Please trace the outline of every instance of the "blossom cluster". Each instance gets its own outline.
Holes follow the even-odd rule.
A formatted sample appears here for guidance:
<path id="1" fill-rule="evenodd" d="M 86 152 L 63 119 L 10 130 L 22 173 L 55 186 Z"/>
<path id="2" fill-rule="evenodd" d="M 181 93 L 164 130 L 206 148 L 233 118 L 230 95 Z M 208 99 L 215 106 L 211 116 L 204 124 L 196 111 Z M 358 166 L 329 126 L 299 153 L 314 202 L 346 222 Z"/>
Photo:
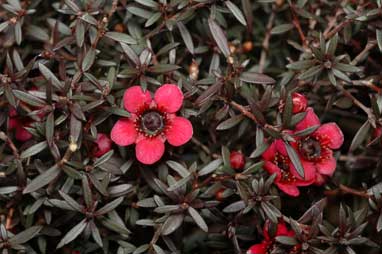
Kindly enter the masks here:
<path id="1" fill-rule="evenodd" d="M 264 167 L 270 174 L 277 174 L 275 182 L 279 189 L 291 196 L 298 196 L 300 193 L 298 186 L 321 185 L 325 182 L 325 178 L 332 176 L 336 168 L 336 160 L 333 154 L 333 150 L 340 148 L 344 141 L 344 137 L 342 132 L 336 123 L 327 123 L 321 124 L 319 119 L 312 108 L 307 106 L 307 99 L 302 95 L 298 93 L 293 93 L 293 113 L 305 113 L 305 117 L 299 122 L 298 122 L 293 130 L 285 131 L 295 138 L 290 144 L 292 148 L 296 151 L 304 171 L 303 177 L 298 173 L 295 166 L 288 154 L 285 142 L 279 138 L 273 141 L 262 156 L 265 162 Z M 298 134 L 308 130 L 307 134 L 299 135 Z"/>

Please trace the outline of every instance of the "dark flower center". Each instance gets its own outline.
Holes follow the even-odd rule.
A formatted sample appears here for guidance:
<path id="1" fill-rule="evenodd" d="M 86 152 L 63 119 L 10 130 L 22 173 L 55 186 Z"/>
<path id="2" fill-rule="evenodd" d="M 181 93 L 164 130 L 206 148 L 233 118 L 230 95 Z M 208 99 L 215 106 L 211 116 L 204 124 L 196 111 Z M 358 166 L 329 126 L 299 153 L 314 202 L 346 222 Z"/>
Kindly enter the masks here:
<path id="1" fill-rule="evenodd" d="M 152 135 L 157 133 L 158 132 L 163 129 L 164 125 L 163 116 L 158 112 L 154 111 L 150 111 L 145 113 L 142 115 L 141 123 L 141 126 L 144 132 L 145 132 Z"/>
<path id="2" fill-rule="evenodd" d="M 290 162 L 289 158 L 280 154 L 281 153 L 276 153 L 275 160 L 274 158 L 274 162 L 281 170 L 281 176 L 280 181 L 286 183 L 292 183 L 296 182 L 296 178 L 290 171 Z"/>
<path id="3" fill-rule="evenodd" d="M 319 158 L 321 155 L 321 146 L 320 142 L 310 137 L 300 142 L 299 146 L 299 150 L 301 154 L 302 154 L 304 158 L 309 159 Z"/>

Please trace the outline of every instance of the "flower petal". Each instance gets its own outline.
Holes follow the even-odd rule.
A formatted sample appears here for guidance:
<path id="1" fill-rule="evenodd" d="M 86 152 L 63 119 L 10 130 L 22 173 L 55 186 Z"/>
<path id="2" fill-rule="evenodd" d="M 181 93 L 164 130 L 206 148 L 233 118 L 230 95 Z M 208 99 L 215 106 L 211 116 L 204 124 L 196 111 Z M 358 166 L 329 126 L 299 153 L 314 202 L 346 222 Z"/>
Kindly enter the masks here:
<path id="1" fill-rule="evenodd" d="M 165 148 L 163 141 L 159 138 L 145 138 L 147 139 L 143 139 L 136 144 L 136 157 L 141 163 L 145 164 L 150 165 L 158 161 L 162 156 L 164 154 Z"/>
<path id="2" fill-rule="evenodd" d="M 281 170 L 278 166 L 273 163 L 269 161 L 265 161 L 264 164 L 264 168 L 268 173 L 272 175 L 273 174 L 277 174 L 275 181 L 278 181 L 280 179 L 281 175 Z"/>
<path id="3" fill-rule="evenodd" d="M 166 112 L 171 113 L 175 113 L 181 108 L 183 101 L 184 96 L 181 90 L 177 85 L 173 84 L 165 84 L 158 88 L 154 96 L 154 99 L 157 104 L 158 108 L 161 109 Z"/>
<path id="4" fill-rule="evenodd" d="M 269 245 L 268 243 L 264 242 L 263 242 L 259 244 L 256 244 L 250 247 L 246 253 L 247 254 L 266 254 L 267 249 Z"/>
<path id="5" fill-rule="evenodd" d="M 315 131 L 314 135 L 316 136 L 320 136 L 324 141 L 328 142 L 328 146 L 332 149 L 336 149 L 340 148 L 344 141 L 344 136 L 341 130 L 336 123 L 326 123 L 321 126 Z"/>
<path id="6" fill-rule="evenodd" d="M 324 184 L 326 180 L 325 178 L 326 178 L 325 176 L 320 174 L 320 173 L 317 172 L 316 174 L 316 178 L 314 183 L 316 186 L 320 186 Z"/>
<path id="7" fill-rule="evenodd" d="M 135 126 L 133 122 L 128 119 L 121 119 L 116 122 L 111 131 L 110 137 L 115 143 L 121 146 L 127 146 L 132 144 L 136 141 L 137 135 L 137 131 L 135 130 Z"/>
<path id="8" fill-rule="evenodd" d="M 298 189 L 295 185 L 292 185 L 280 183 L 276 183 L 276 184 L 280 190 L 287 194 L 291 196 L 295 196 L 293 197 L 299 196 L 300 193 Z"/>
<path id="9" fill-rule="evenodd" d="M 165 131 L 167 132 L 165 134 L 168 141 L 171 145 L 176 146 L 180 146 L 186 143 L 192 138 L 193 132 L 193 128 L 191 123 L 188 119 L 181 117 L 175 117 L 169 124 L 169 129 Z"/>
<path id="10" fill-rule="evenodd" d="M 300 186 L 304 186 L 309 185 L 314 181 L 316 172 L 316 168 L 314 164 L 315 163 L 310 162 L 305 160 L 300 157 L 300 161 L 303 167 L 304 171 L 304 179 L 299 175 L 293 164 L 294 163 L 290 163 L 289 168 L 290 168 L 290 172 L 297 178 L 298 178 L 297 184 Z"/>
<path id="11" fill-rule="evenodd" d="M 309 107 L 306 111 L 306 115 L 303 120 L 300 121 L 296 126 L 295 130 L 298 131 L 305 130 L 305 129 L 316 125 L 320 125 L 320 121 L 318 117 L 314 112 L 312 108 Z"/>
<path id="12" fill-rule="evenodd" d="M 316 165 L 318 172 L 324 175 L 328 175 L 329 176 L 333 175 L 334 172 L 336 168 L 336 161 L 334 157 L 332 155 L 329 159 L 322 162 L 316 164 Z"/>
<path id="13" fill-rule="evenodd" d="M 152 100 L 149 91 L 146 90 L 145 93 L 140 86 L 134 86 L 127 89 L 124 94 L 123 100 L 125 109 L 130 112 L 134 113 L 136 112 L 142 107 L 146 104 L 150 104 L 151 100 Z"/>
<path id="14" fill-rule="evenodd" d="M 272 142 L 268 147 L 263 153 L 262 156 L 264 160 L 269 161 L 273 161 L 277 151 L 276 149 L 276 145 L 275 142 Z"/>
<path id="15" fill-rule="evenodd" d="M 17 126 L 15 129 L 15 138 L 19 141 L 24 142 L 32 138 L 32 134 L 23 127 L 21 126 Z"/>
<path id="16" fill-rule="evenodd" d="M 16 128 L 20 125 L 21 125 L 20 121 L 19 121 L 15 118 L 9 118 L 8 121 L 8 129 L 11 130 Z"/>

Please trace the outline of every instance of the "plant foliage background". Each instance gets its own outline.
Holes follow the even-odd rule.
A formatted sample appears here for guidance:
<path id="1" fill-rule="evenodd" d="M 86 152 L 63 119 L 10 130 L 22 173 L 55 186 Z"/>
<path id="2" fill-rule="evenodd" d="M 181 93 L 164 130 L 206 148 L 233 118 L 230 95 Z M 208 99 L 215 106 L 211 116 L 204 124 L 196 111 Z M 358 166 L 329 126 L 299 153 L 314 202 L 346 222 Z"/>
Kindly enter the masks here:
<path id="1" fill-rule="evenodd" d="M 382 1 L 237 0 L 74 0 L 50 1 L 28 0 L 2 0 L 0 11 L 0 250 L 5 253 L 246 253 L 250 247 L 265 240 L 269 253 L 380 253 L 382 221 L 381 153 L 382 99 L 381 93 Z M 117 119 L 130 116 L 123 106 L 122 96 L 127 88 L 137 85 L 153 93 L 164 83 L 178 84 L 185 96 L 180 115 L 190 120 L 193 126 L 193 139 L 181 147 L 168 146 L 160 161 L 149 166 L 136 160 L 133 146 L 124 147 L 97 139 L 97 134 L 109 135 Z M 279 176 L 269 174 L 264 168 L 263 153 L 274 140 L 282 140 L 287 146 L 288 156 L 300 175 L 304 173 L 299 157 L 290 143 L 295 137 L 288 132 L 306 115 L 293 111 L 295 91 L 305 96 L 322 123 L 336 122 L 344 134 L 344 145 L 333 153 L 337 164 L 334 176 L 325 178 L 325 185 L 301 187 L 298 197 L 287 195 L 274 184 Z M 245 157 L 245 166 L 229 158 L 232 151 L 240 151 Z M 276 224 L 284 225 L 293 233 L 284 236 L 276 233 Z M 317 129 L 311 127 L 298 135 L 308 135 Z"/>

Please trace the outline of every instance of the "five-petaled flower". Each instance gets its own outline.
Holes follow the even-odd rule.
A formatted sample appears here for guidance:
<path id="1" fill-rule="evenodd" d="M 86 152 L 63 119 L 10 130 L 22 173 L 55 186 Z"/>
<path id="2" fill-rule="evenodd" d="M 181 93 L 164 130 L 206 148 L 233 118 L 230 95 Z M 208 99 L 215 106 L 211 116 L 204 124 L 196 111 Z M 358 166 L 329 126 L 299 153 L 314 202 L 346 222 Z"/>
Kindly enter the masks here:
<path id="1" fill-rule="evenodd" d="M 316 177 L 315 184 L 320 185 L 324 183 L 327 176 L 332 176 L 336 168 L 336 160 L 333 156 L 333 149 L 337 149 L 340 148 L 344 141 L 344 137 L 342 132 L 336 123 L 326 123 L 321 125 L 320 120 L 314 112 L 312 108 L 308 108 L 306 112 L 305 118 L 296 125 L 295 131 L 301 131 L 314 126 L 318 126 L 317 130 L 306 136 L 299 138 L 292 144 L 298 152 L 305 165 L 303 166 L 308 168 L 315 167 Z"/>
<path id="2" fill-rule="evenodd" d="M 184 117 L 180 117 L 175 114 L 181 107 L 183 103 L 183 93 L 177 85 L 171 84 L 163 84 L 155 93 L 153 99 L 148 91 L 143 91 L 140 86 L 134 86 L 127 89 L 124 94 L 123 101 L 125 109 L 130 112 L 130 117 L 118 120 L 112 129 L 111 134 L 111 139 L 117 144 L 121 146 L 127 146 L 135 143 L 136 158 L 141 162 L 145 164 L 152 164 L 160 160 L 165 150 L 164 142 L 167 140 L 172 146 L 180 146 L 188 142 L 191 138 L 193 134 L 193 129 L 190 121 Z"/>
<path id="3" fill-rule="evenodd" d="M 277 225 L 277 228 L 275 233 L 272 237 L 269 233 L 270 221 L 267 221 L 264 226 L 263 231 L 264 239 L 261 243 L 253 245 L 248 249 L 247 254 L 266 254 L 271 253 L 275 246 L 275 238 L 279 236 L 283 236 L 292 237 L 295 235 L 294 231 L 288 229 L 284 221 L 280 221 Z M 292 247 L 292 251 L 294 247 Z"/>
<path id="4" fill-rule="evenodd" d="M 264 168 L 268 173 L 273 174 L 277 174 L 274 182 L 280 190 L 287 194 L 291 196 L 297 196 L 301 193 L 298 188 L 300 186 L 306 186 L 310 185 L 314 182 L 315 176 L 315 168 L 309 163 L 304 160 L 301 160 L 301 163 L 304 169 L 304 179 L 299 175 L 297 171 L 289 157 L 284 143 L 281 139 L 276 139 L 267 149 L 262 155 L 264 162 Z"/>

